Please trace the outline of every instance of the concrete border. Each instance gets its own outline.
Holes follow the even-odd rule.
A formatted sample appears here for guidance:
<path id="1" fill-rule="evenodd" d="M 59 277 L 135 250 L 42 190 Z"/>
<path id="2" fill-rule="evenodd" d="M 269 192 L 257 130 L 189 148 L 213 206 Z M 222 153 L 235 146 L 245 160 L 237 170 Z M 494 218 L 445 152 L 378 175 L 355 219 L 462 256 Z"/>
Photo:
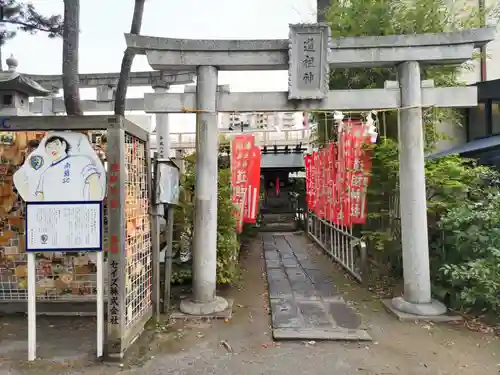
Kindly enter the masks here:
<path id="1" fill-rule="evenodd" d="M 447 322 L 460 321 L 464 319 L 460 316 L 451 314 L 437 315 L 416 315 L 403 312 L 398 310 L 394 307 L 392 303 L 392 299 L 386 299 L 381 301 L 384 306 L 389 313 L 394 316 L 400 321 L 420 321 L 443 322 Z"/>
<path id="2" fill-rule="evenodd" d="M 342 329 L 339 327 L 329 330 L 313 329 L 278 328 L 272 330 L 274 340 L 308 340 L 341 341 L 372 341 L 371 337 L 365 330 L 356 330 Z"/>
<path id="3" fill-rule="evenodd" d="M 232 311 L 234 303 L 234 299 L 226 299 L 228 307 L 225 310 L 209 314 L 204 315 L 200 314 L 186 314 L 179 310 L 172 311 L 169 318 L 176 319 L 208 319 L 206 318 L 215 319 L 232 319 Z"/>

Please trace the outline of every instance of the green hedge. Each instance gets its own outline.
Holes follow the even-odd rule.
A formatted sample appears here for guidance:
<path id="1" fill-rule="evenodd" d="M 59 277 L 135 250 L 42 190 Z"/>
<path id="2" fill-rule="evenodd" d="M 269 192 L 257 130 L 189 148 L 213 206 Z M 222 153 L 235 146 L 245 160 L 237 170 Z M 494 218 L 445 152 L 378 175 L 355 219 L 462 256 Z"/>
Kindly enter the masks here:
<path id="1" fill-rule="evenodd" d="M 240 242 L 235 230 L 236 223 L 233 213 L 234 208 L 231 198 L 231 171 L 226 160 L 221 160 L 219 164 L 218 179 L 218 213 L 217 250 L 217 284 L 230 284 L 234 282 L 238 274 L 238 262 L 240 246 Z M 175 246 L 177 255 L 174 261 L 173 283 L 185 283 L 191 278 L 191 266 L 190 262 L 182 264 L 179 259 L 182 252 L 184 256 L 191 252 L 194 221 L 194 199 L 196 159 L 194 154 L 185 157 L 185 171 L 181 179 L 181 192 L 180 203 L 174 214 L 174 232 Z"/>

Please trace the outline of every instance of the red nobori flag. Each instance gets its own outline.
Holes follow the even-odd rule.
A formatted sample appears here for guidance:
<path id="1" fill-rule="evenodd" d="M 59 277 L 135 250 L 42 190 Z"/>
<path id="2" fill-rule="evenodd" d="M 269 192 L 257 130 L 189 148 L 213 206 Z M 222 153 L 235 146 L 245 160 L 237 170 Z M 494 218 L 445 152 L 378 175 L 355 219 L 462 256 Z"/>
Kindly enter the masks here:
<path id="1" fill-rule="evenodd" d="M 245 223 L 256 223 L 259 208 L 260 188 L 261 159 L 261 152 L 259 146 L 254 146 L 251 151 L 250 155 L 250 159 L 248 177 L 248 187 L 245 202 L 243 221 Z"/>
<path id="2" fill-rule="evenodd" d="M 350 157 L 351 137 L 349 129 L 345 129 L 339 134 L 338 147 L 337 163 L 335 183 L 335 215 L 334 219 L 335 224 L 345 226 L 350 225 L 350 203 L 349 199 L 350 185 L 350 177 L 351 173 L 349 167 L 351 163 Z"/>
<path id="3" fill-rule="evenodd" d="M 312 188 L 313 184 L 312 183 L 312 161 L 313 159 L 311 155 L 305 155 L 304 157 L 304 161 L 306 177 L 306 198 L 307 208 L 312 211 L 312 196 L 313 198 Z"/>
<path id="4" fill-rule="evenodd" d="M 312 166 L 313 164 L 312 173 L 312 195 L 313 193 L 312 200 L 312 208 L 315 214 L 318 215 L 319 199 L 319 172 L 320 168 L 319 157 L 319 153 L 320 152 L 316 151 L 312 153 Z"/>
<path id="5" fill-rule="evenodd" d="M 363 124 L 359 123 L 352 126 L 352 140 L 353 144 L 352 151 L 353 155 L 352 172 L 350 188 L 350 204 L 351 224 L 365 224 L 367 217 L 367 191 L 370 179 L 371 169 L 371 156 L 369 150 L 364 149 L 364 144 L 371 144 L 370 136 L 364 136 L 364 129 Z"/>
<path id="6" fill-rule="evenodd" d="M 323 165 L 322 150 L 317 150 L 316 169 L 316 197 L 315 212 L 318 217 L 322 219 L 323 211 L 322 204 L 322 200 L 323 190 L 322 192 L 323 184 L 323 175 L 322 171 Z"/>
<path id="7" fill-rule="evenodd" d="M 244 213 L 244 203 L 249 184 L 250 155 L 254 147 L 254 135 L 239 135 L 232 140 L 231 147 L 231 162 L 232 184 L 233 193 L 232 194 L 232 199 L 233 203 L 236 207 L 235 214 L 237 222 L 236 226 L 236 230 L 239 234 L 242 230 L 242 228 Z"/>
<path id="8" fill-rule="evenodd" d="M 336 200 L 335 191 L 336 165 L 336 160 L 337 146 L 334 142 L 330 142 L 327 147 L 328 158 L 328 165 L 327 169 L 328 179 L 328 194 L 327 211 L 327 215 L 326 219 L 330 222 L 334 222 L 335 216 L 335 198 Z"/>
<path id="9" fill-rule="evenodd" d="M 329 193 L 328 189 L 329 183 L 328 179 L 329 175 L 328 170 L 328 149 L 323 147 L 320 151 L 320 155 L 321 171 L 320 169 L 321 177 L 320 185 L 321 193 L 320 201 L 319 203 L 321 207 L 319 216 L 323 219 L 328 220 L 328 207 Z"/>

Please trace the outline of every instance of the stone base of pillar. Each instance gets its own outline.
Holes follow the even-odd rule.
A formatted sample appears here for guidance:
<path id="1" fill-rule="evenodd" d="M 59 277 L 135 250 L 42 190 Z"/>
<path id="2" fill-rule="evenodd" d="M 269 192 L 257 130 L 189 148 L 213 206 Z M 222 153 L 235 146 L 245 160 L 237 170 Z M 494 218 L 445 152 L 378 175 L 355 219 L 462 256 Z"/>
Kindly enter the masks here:
<path id="1" fill-rule="evenodd" d="M 218 315 L 222 312 L 230 309 L 230 305 L 227 300 L 222 297 L 217 296 L 214 300 L 206 303 L 199 303 L 194 301 L 190 299 L 185 299 L 180 302 L 180 311 L 185 314 L 193 316 L 204 317 L 212 317 Z"/>
<path id="2" fill-rule="evenodd" d="M 423 304 L 416 304 L 405 301 L 403 297 L 395 297 L 395 298 L 382 301 L 387 310 L 394 315 L 401 321 L 409 321 L 422 320 L 438 322 L 443 322 L 461 320 L 462 317 L 448 314 L 448 310 L 444 304 L 436 300 L 432 300 L 431 303 Z"/>

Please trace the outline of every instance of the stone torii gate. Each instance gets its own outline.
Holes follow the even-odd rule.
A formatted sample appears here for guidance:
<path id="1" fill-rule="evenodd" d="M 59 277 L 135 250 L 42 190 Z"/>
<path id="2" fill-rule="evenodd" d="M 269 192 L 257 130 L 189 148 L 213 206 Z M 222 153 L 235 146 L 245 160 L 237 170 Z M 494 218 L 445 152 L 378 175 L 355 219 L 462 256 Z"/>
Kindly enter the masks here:
<path id="1" fill-rule="evenodd" d="M 140 54 L 146 54 L 151 68 L 162 71 L 197 71 L 197 93 L 154 93 L 145 95 L 145 111 L 153 113 L 180 113 L 190 109 L 197 114 L 197 173 L 195 194 L 196 210 L 193 257 L 193 298 L 181 304 L 181 310 L 187 314 L 208 315 L 227 308 L 227 301 L 215 296 L 216 278 L 217 192 L 217 112 L 297 111 L 315 109 L 334 111 L 343 110 L 400 109 L 399 148 L 400 170 L 400 197 L 404 278 L 405 284 L 404 297 L 393 298 L 391 308 L 404 313 L 422 316 L 438 316 L 447 312 L 444 305 L 431 299 L 428 246 L 422 108 L 431 106 L 440 107 L 471 107 L 477 105 L 476 87 L 457 87 L 437 88 L 421 84 L 421 66 L 459 64 L 471 59 L 474 48 L 479 48 L 494 39 L 494 29 L 488 28 L 440 34 L 352 37 L 331 39 L 328 24 L 298 24 L 290 26 L 290 38 L 283 40 L 197 40 L 162 38 L 126 34 L 127 46 Z M 289 70 L 289 92 L 241 93 L 217 92 L 218 70 Z M 350 68 L 397 67 L 399 87 L 393 88 L 358 90 L 328 90 L 329 68 Z"/>

